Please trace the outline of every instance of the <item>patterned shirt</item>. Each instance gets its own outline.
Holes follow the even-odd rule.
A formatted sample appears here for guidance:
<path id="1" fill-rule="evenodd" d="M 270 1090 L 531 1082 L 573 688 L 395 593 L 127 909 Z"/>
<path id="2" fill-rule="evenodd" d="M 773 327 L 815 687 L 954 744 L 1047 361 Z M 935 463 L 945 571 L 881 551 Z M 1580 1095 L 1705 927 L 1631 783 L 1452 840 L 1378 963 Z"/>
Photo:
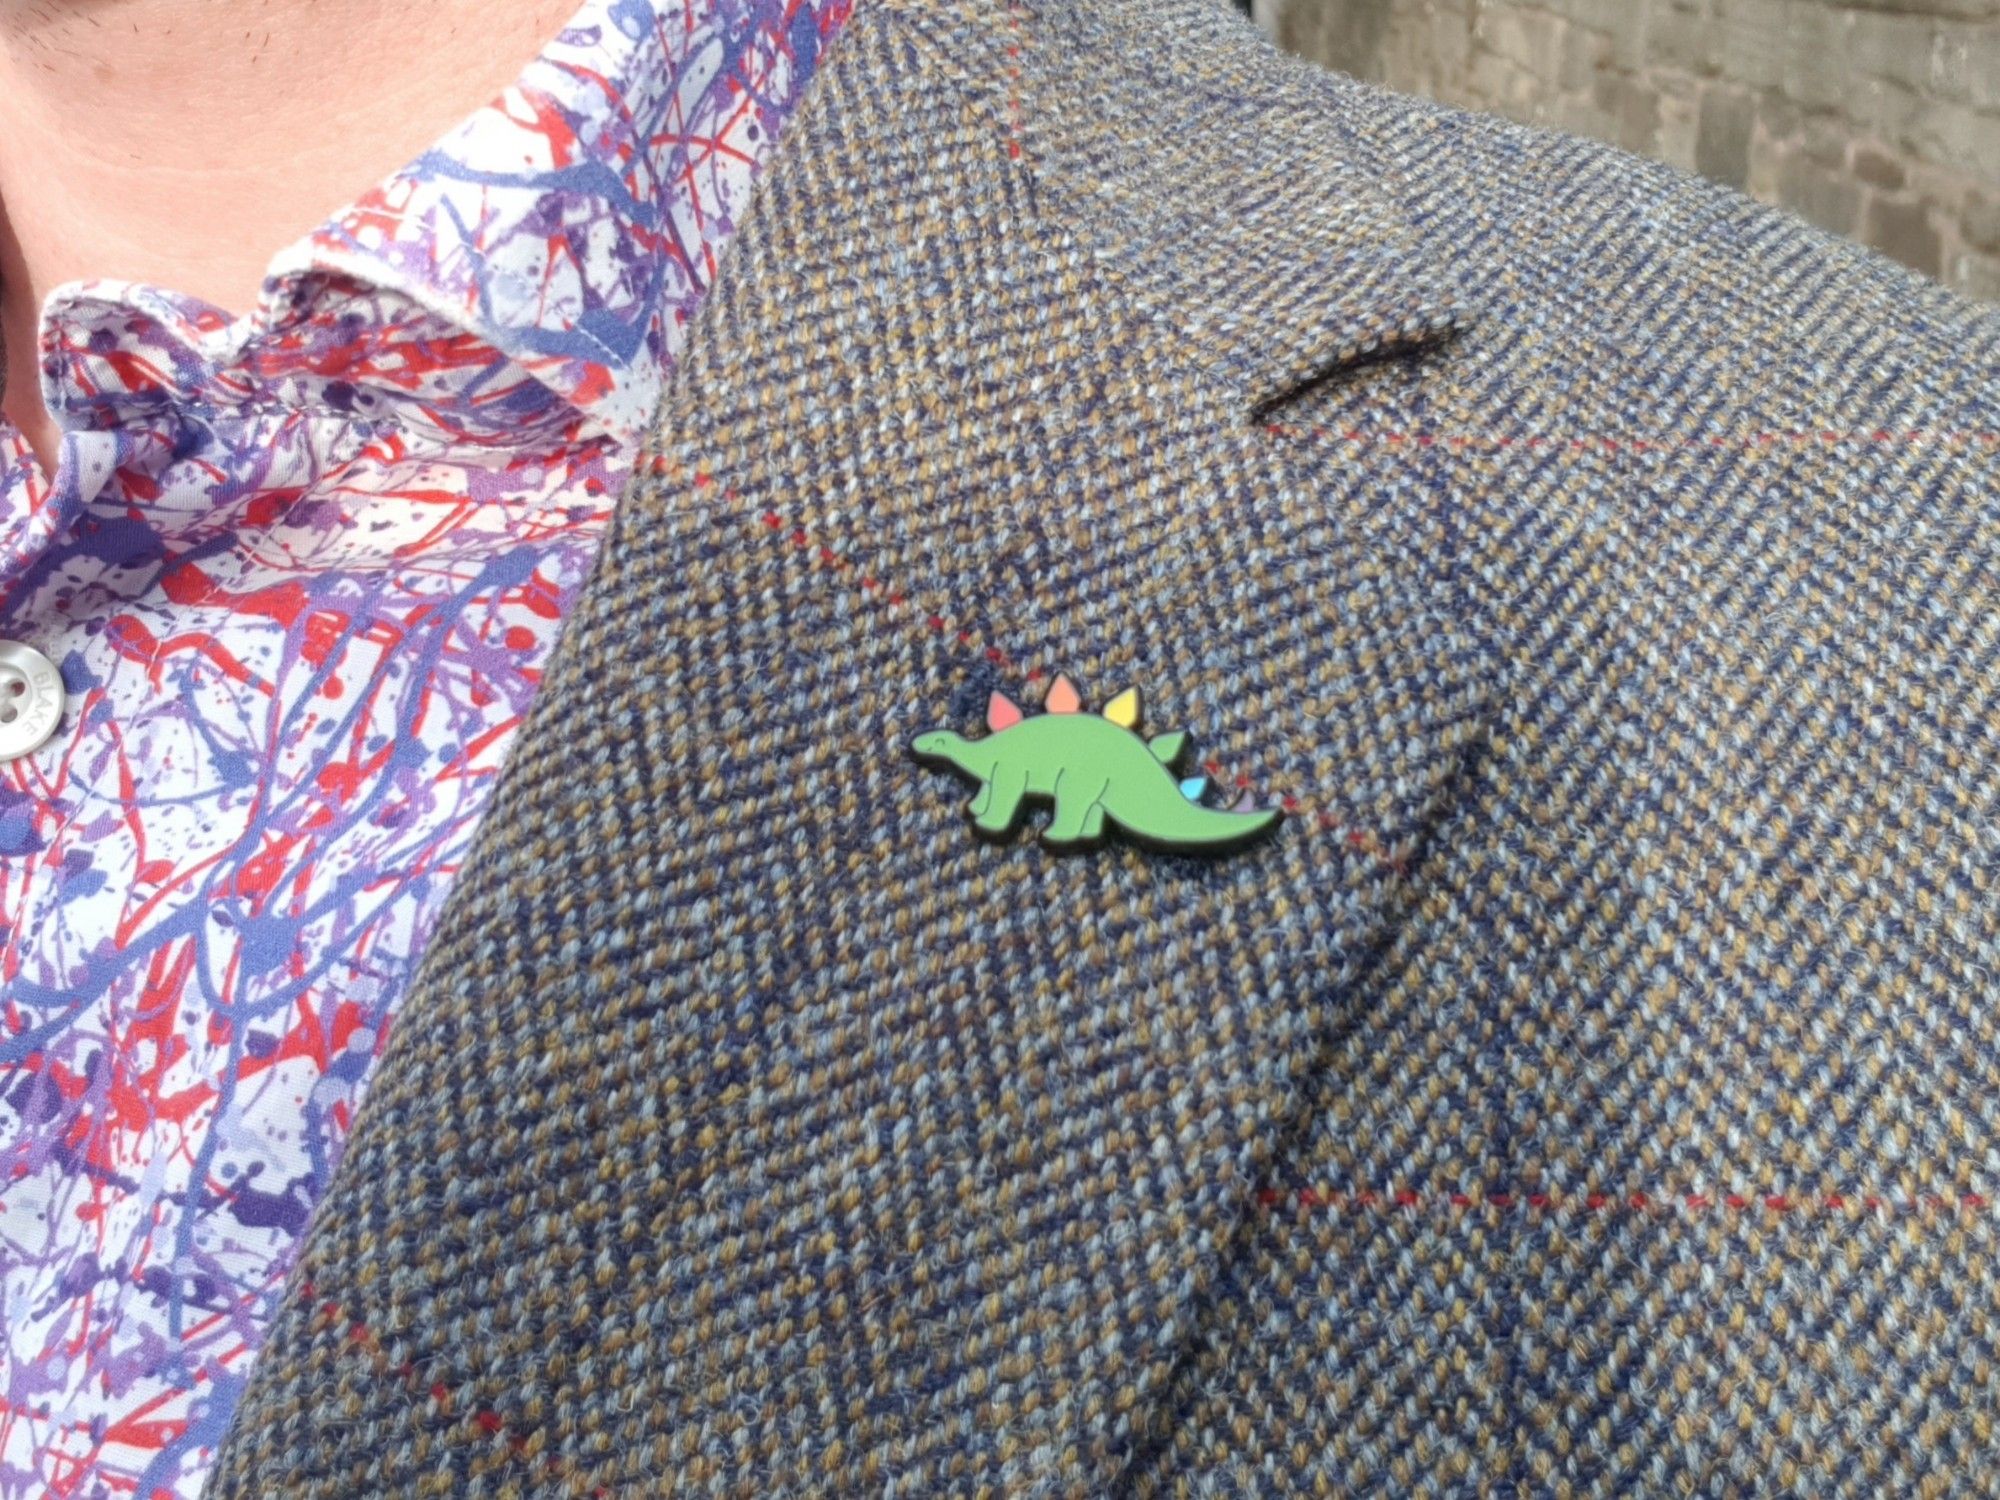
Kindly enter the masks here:
<path id="1" fill-rule="evenodd" d="M 60 667 L 67 708 L 54 740 L 0 770 L 0 1497 L 196 1494 L 405 989 L 608 517 L 687 321 L 762 159 L 851 0 L 591 0 L 513 86 L 426 153 L 273 260 L 256 309 L 240 317 L 151 286 L 101 281 L 58 288 L 42 311 L 43 394 L 64 432 L 52 474 L 0 420 L 0 637 L 32 644 Z"/>

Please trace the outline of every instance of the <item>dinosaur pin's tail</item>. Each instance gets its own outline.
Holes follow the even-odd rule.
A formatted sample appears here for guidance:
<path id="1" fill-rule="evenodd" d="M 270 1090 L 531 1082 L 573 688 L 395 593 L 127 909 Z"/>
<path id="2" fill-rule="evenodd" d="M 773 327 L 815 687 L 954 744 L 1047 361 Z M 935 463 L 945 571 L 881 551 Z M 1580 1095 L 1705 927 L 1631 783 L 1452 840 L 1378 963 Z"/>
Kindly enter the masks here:
<path id="1" fill-rule="evenodd" d="M 1168 805 L 1154 808 L 1150 816 L 1127 823 L 1128 830 L 1140 839 L 1165 848 L 1188 852 L 1221 850 L 1254 841 L 1275 825 L 1283 815 L 1281 808 L 1256 805 L 1247 792 L 1228 809 L 1207 807 L 1181 799 L 1177 809 Z"/>
<path id="2" fill-rule="evenodd" d="M 1185 799 L 1192 804 L 1201 805 L 1210 783 L 1206 776 L 1193 776 L 1179 782 L 1179 787 Z M 1208 810 L 1219 810 L 1231 813 L 1241 813 L 1257 811 L 1260 806 L 1255 800 L 1253 793 L 1246 789 L 1241 792 L 1236 800 L 1226 808 Z"/>

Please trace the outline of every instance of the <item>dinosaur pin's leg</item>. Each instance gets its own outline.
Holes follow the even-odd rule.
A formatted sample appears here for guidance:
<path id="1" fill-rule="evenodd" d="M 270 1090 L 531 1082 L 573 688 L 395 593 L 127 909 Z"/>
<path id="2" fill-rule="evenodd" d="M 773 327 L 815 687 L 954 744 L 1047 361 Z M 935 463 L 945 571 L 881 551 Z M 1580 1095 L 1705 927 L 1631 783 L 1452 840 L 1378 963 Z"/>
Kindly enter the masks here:
<path id="1" fill-rule="evenodd" d="M 970 805 L 975 827 L 985 834 L 1000 836 L 1010 831 L 1016 822 L 1026 789 L 1027 773 L 1025 768 L 1003 766 L 996 767 L 988 781 Z"/>
<path id="2" fill-rule="evenodd" d="M 1054 813 L 1042 836 L 1045 843 L 1052 845 L 1069 845 L 1087 843 L 1102 837 L 1105 815 L 1101 799 L 1107 783 L 1101 778 L 1086 781 L 1065 771 L 1056 780 Z"/>

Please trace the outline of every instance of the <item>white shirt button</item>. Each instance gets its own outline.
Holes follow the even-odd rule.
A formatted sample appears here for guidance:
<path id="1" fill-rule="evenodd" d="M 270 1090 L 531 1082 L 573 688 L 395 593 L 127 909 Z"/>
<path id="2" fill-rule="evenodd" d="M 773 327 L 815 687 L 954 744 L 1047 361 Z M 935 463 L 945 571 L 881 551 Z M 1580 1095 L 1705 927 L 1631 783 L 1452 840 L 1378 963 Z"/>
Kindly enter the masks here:
<path id="1" fill-rule="evenodd" d="M 55 666 L 45 655 L 26 644 L 0 639 L 0 761 L 9 761 L 33 752 L 49 740 L 61 720 L 64 700 L 63 684 Z"/>

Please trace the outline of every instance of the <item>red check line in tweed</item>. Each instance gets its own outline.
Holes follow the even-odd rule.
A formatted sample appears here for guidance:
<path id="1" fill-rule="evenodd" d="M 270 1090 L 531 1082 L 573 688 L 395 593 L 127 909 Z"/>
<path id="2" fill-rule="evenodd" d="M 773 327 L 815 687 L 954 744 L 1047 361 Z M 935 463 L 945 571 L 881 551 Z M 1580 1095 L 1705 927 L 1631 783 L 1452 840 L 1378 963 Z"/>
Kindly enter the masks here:
<path id="1" fill-rule="evenodd" d="M 1005 47 L 1008 64 L 1007 138 L 1006 146 L 1010 159 L 1020 160 L 1023 155 L 1022 129 L 1021 64 L 1023 30 L 1021 10 L 1016 0 L 1009 0 L 1006 11 L 1010 37 Z"/>
<path id="2" fill-rule="evenodd" d="M 1694 449 L 1766 449 L 1863 444 L 1874 446 L 1917 445 L 1936 443 L 2000 447 L 2000 432 L 1911 429 L 1776 431 L 1688 437 L 1644 437 L 1603 434 L 1467 433 L 1355 429 L 1336 430 L 1318 426 L 1269 422 L 1265 429 L 1277 436 L 1365 446 L 1466 449 L 1470 448 L 1623 452 L 1667 452 Z"/>
<path id="3" fill-rule="evenodd" d="M 344 1328 L 347 1345 L 369 1357 L 379 1373 L 391 1374 L 413 1393 L 422 1385 L 413 1366 L 408 1361 L 391 1364 L 377 1337 L 364 1323 L 346 1316 L 337 1300 L 319 1298 L 314 1282 L 303 1282 L 302 1291 L 324 1323 Z M 487 1435 L 503 1439 L 514 1457 L 554 1479 L 563 1477 L 570 1467 L 561 1457 L 549 1453 L 537 1460 L 529 1441 L 511 1427 L 495 1410 L 478 1408 L 469 1413 L 469 1419 Z M 440 1383 L 431 1383 L 426 1393 L 448 1415 L 453 1404 L 450 1392 Z M 600 1485 L 590 1492 L 594 1500 L 608 1496 L 609 1491 Z"/>
<path id="4" fill-rule="evenodd" d="M 853 557 L 819 540 L 805 527 L 767 509 L 756 518 L 764 530 L 825 567 L 850 577 L 865 598 L 905 627 L 948 639 L 969 650 L 976 649 L 991 665 L 1020 673 L 1030 685 L 1047 680 L 1046 669 L 1020 661 L 993 640 L 993 632 L 981 623 L 922 606 Z M 1374 832 L 1349 828 L 1330 812 L 1309 808 L 1297 795 L 1282 793 L 1277 802 L 1289 816 L 1302 818 L 1320 831 L 1342 837 L 1352 848 L 1372 855 L 1397 874 L 1406 873 L 1407 859 L 1386 849 Z M 673 460 L 658 455 L 649 461 L 655 475 L 691 482 L 699 490 L 718 483 L 707 470 L 687 476 Z M 1203 761 L 1202 770 L 1215 782 L 1241 791 L 1251 789 L 1249 777 L 1228 774 L 1217 761 Z M 722 494 L 734 503 L 742 497 L 725 483 Z"/>
<path id="5" fill-rule="evenodd" d="M 1896 1198 L 1870 1194 L 1786 1195 L 1782 1194 L 1502 1193 L 1467 1194 L 1435 1192 L 1264 1188 L 1256 1194 L 1257 1203 L 1269 1209 L 1288 1205 L 1341 1212 L 1383 1212 L 1406 1209 L 1435 1212 L 1447 1209 L 1515 1209 L 1553 1214 L 1662 1212 L 1677 1208 L 1695 1212 L 1746 1213 L 1857 1213 L 1902 1214 L 1985 1211 L 1996 1201 L 1982 1194 L 1936 1195 Z"/>

